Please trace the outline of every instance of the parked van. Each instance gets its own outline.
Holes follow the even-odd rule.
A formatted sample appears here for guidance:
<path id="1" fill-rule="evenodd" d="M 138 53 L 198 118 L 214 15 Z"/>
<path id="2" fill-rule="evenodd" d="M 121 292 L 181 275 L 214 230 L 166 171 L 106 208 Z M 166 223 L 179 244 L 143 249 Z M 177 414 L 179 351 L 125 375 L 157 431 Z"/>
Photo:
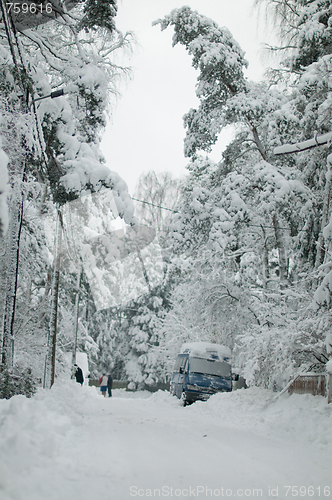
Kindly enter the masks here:
<path id="1" fill-rule="evenodd" d="M 213 394 L 217 392 L 232 391 L 231 352 L 229 348 L 224 346 L 205 342 L 196 342 L 183 344 L 174 366 L 170 389 L 172 394 L 183 400 L 184 404 L 188 404 L 198 400 L 206 400 Z"/>

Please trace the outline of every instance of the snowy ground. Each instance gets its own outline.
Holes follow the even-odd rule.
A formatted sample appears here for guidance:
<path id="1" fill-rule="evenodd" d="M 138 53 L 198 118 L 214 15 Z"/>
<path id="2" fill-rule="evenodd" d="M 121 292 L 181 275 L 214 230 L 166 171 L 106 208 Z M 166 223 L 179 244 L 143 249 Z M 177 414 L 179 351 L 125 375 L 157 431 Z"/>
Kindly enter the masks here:
<path id="1" fill-rule="evenodd" d="M 146 392 L 134 393 L 116 390 L 113 398 L 103 398 L 95 388 L 82 387 L 71 381 L 65 385 L 58 382 L 50 391 L 41 391 L 30 400 L 18 395 L 8 401 L 0 399 L 0 500 L 124 500 L 134 498 L 193 498 L 200 499 L 221 497 L 246 498 L 326 498 L 332 495 L 332 407 L 321 397 L 286 395 L 268 406 L 272 393 L 255 388 L 216 395 L 206 403 L 198 402 L 188 407 L 182 407 L 177 399 L 162 391 L 152 394 Z"/>

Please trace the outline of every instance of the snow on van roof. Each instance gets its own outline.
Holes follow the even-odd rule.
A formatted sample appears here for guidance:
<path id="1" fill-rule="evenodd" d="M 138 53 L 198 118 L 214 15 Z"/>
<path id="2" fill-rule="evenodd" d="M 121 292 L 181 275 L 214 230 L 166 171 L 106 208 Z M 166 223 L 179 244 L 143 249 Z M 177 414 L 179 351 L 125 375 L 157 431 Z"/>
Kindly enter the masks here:
<path id="1" fill-rule="evenodd" d="M 199 355 L 204 357 L 209 356 L 211 352 L 216 352 L 220 359 L 225 358 L 231 358 L 231 351 L 228 347 L 221 345 L 208 342 L 193 342 L 191 343 L 184 343 L 181 348 L 180 353 L 189 352 L 191 356 Z"/>

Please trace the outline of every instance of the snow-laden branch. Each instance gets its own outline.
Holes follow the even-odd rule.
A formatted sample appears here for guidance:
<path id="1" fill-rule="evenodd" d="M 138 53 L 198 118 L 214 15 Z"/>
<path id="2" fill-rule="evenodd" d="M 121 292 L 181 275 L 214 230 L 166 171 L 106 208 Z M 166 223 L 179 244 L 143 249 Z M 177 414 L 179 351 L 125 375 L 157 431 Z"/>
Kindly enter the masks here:
<path id="1" fill-rule="evenodd" d="M 38 46 L 41 50 L 47 62 L 49 62 L 45 54 L 43 49 L 46 48 L 55 58 L 60 60 L 63 62 L 68 63 L 69 61 L 68 57 L 64 58 L 66 57 L 59 55 L 49 43 L 36 32 L 37 31 L 33 32 L 30 30 L 25 30 L 24 32 L 20 32 L 22 35 L 26 37 L 31 41 L 38 45 Z"/>
<path id="2" fill-rule="evenodd" d="M 311 149 L 320 146 L 327 144 L 332 144 L 332 132 L 330 132 L 319 136 L 317 134 L 311 139 L 293 144 L 286 144 L 279 146 L 274 149 L 274 154 L 277 155 L 290 154 L 299 152 Z"/>

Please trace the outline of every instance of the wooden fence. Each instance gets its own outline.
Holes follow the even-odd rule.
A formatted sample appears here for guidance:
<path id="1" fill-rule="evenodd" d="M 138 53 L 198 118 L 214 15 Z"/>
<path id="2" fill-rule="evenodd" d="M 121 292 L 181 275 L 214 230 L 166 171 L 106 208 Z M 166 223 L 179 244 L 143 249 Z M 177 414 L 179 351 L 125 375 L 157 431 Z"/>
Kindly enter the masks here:
<path id="1" fill-rule="evenodd" d="M 291 385 L 288 390 L 289 394 L 303 394 L 320 395 L 326 397 L 327 395 L 327 375 L 323 374 L 303 374 L 298 377 Z"/>

